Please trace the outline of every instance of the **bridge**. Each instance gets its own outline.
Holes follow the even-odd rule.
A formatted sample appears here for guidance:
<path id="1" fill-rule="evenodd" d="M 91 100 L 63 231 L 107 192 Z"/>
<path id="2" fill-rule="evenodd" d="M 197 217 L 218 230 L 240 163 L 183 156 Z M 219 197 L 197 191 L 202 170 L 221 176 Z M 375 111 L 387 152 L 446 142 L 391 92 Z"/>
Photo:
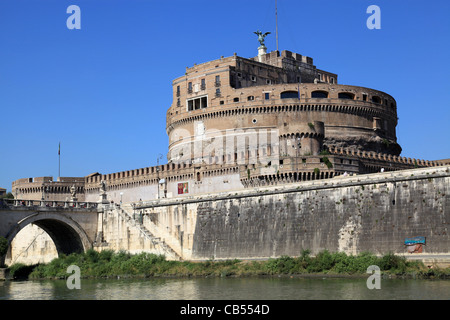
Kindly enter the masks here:
<path id="1" fill-rule="evenodd" d="M 82 202 L 58 201 L 36 201 L 30 200 L 0 199 L 0 235 L 8 240 L 9 246 L 18 233 L 28 225 L 33 224 L 43 229 L 51 238 L 55 245 L 58 255 L 83 252 L 93 247 L 97 231 L 98 217 L 98 203 Z M 6 259 L 11 258 L 10 246 L 7 255 L 1 258 L 0 264 L 3 265 Z"/>

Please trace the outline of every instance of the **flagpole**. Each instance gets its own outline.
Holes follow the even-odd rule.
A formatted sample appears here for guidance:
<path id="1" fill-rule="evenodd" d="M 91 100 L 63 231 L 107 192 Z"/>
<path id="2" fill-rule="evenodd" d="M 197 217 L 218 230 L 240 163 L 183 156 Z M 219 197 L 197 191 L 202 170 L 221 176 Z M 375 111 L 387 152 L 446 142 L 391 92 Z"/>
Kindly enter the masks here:
<path id="1" fill-rule="evenodd" d="M 278 46 L 278 21 L 277 6 L 277 1 L 275 0 L 275 8 L 276 24 L 276 45 L 277 53 L 279 49 Z"/>
<path id="2" fill-rule="evenodd" d="M 59 159 L 58 174 L 58 182 L 60 179 L 60 142 L 59 144 L 58 155 Z"/>

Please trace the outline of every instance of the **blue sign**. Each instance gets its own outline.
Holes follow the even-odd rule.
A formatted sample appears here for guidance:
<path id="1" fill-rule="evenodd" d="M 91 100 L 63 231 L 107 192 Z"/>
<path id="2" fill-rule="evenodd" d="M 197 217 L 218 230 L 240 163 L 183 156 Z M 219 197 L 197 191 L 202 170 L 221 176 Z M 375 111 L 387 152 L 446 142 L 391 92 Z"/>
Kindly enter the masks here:
<path id="1" fill-rule="evenodd" d="M 422 236 L 419 236 L 411 238 L 406 238 L 405 241 L 405 245 L 421 244 L 425 244 L 425 242 L 426 238 Z"/>

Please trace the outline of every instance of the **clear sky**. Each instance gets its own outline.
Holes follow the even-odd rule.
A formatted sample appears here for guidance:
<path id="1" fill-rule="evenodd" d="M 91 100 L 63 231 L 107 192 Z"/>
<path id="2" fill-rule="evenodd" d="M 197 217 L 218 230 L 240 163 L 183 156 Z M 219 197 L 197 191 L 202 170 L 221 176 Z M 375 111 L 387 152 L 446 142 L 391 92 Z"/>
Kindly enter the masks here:
<path id="1" fill-rule="evenodd" d="M 85 176 L 93 172 L 110 173 L 155 165 L 159 154 L 165 155 L 161 163 L 166 163 L 168 139 L 165 129 L 166 112 L 172 101 L 172 80 L 183 75 L 187 66 L 236 54 L 243 57 L 256 57 L 259 44 L 253 31 L 273 32 L 265 40 L 269 51 L 275 50 L 275 0 L 192 0 L 186 1 L 122 0 L 0 0 L 0 131 L 2 138 L 0 148 L 0 187 L 10 190 L 12 181 L 21 178 L 44 176 L 58 177 L 58 145 L 61 141 L 61 176 Z M 338 74 L 339 83 L 369 87 L 391 94 L 397 101 L 399 122 L 396 133 L 404 156 L 430 160 L 450 158 L 450 37 L 450 1 L 382 0 L 278 0 L 279 49 L 292 51 L 311 57 L 318 68 Z M 369 5 L 377 5 L 381 10 L 381 29 L 368 30 L 366 23 L 371 14 L 365 13 Z M 66 23 L 71 14 L 65 12 L 70 5 L 78 5 L 81 11 L 81 29 L 68 29 Z"/>

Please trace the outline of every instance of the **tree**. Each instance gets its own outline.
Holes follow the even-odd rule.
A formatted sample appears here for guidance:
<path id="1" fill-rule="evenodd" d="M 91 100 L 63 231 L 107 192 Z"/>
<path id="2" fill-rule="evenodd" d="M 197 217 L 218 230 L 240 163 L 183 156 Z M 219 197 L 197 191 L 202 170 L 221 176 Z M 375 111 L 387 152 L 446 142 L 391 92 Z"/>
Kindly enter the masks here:
<path id="1" fill-rule="evenodd" d="M 14 195 L 10 192 L 9 192 L 5 194 L 0 196 L 0 199 L 4 198 L 5 199 L 14 199 Z"/>

